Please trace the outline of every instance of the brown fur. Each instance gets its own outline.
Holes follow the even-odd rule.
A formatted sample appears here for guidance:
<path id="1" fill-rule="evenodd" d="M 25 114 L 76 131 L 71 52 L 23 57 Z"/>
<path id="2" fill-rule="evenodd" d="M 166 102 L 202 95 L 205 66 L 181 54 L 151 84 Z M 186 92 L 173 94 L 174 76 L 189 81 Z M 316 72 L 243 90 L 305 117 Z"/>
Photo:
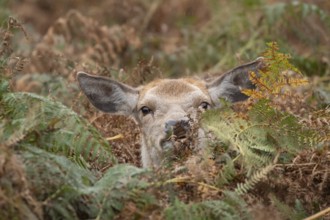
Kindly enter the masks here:
<path id="1" fill-rule="evenodd" d="M 141 89 L 140 94 L 141 98 L 145 96 L 146 92 L 153 88 L 157 87 L 156 91 L 158 95 L 171 96 L 176 96 L 181 94 L 185 94 L 191 92 L 195 90 L 194 86 L 198 87 L 203 93 L 208 94 L 207 89 L 205 85 L 205 83 L 194 78 L 184 78 L 182 79 L 162 79 L 156 80 L 148 84 Z"/>

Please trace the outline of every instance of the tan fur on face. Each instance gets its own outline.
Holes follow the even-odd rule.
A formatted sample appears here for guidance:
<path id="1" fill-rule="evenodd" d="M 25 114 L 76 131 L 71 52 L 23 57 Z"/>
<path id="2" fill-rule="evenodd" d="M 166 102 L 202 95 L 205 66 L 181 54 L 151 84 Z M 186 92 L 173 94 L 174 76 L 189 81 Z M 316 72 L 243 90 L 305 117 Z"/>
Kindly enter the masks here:
<path id="1" fill-rule="evenodd" d="M 199 81 L 193 78 L 185 78 L 181 79 L 163 79 L 154 81 L 148 84 L 141 89 L 140 93 L 140 97 L 142 100 L 146 93 L 146 92 L 150 91 L 153 88 L 158 87 L 155 91 L 157 95 L 168 96 L 178 96 L 182 94 L 186 94 L 196 90 L 196 89 L 200 89 L 204 94 L 208 94 L 207 89 L 204 82 Z"/>
<path id="2" fill-rule="evenodd" d="M 144 116 L 141 112 L 137 115 L 137 120 L 141 126 L 142 136 L 143 142 L 141 155 L 143 164 L 146 167 L 158 165 L 161 163 L 162 157 L 162 146 L 160 146 L 160 142 L 165 136 L 165 126 L 168 121 L 174 120 L 179 121 L 183 119 L 187 120 L 189 117 L 196 115 L 202 102 L 211 103 L 211 100 L 204 82 L 191 78 L 186 78 L 182 79 L 165 79 L 153 81 L 140 89 L 138 104 L 136 109 L 140 109 L 143 107 L 148 107 L 153 113 Z M 198 142 L 202 147 L 204 132 L 200 132 L 199 134 Z"/>

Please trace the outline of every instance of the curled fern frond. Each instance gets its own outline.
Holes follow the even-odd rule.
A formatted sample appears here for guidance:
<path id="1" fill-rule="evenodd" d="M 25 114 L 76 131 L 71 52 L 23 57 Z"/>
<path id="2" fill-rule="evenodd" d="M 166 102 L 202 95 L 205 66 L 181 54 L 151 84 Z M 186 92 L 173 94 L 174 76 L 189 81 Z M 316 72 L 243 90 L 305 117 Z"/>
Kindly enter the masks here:
<path id="1" fill-rule="evenodd" d="M 256 185 L 258 183 L 264 179 L 266 179 L 269 172 L 273 170 L 274 166 L 273 164 L 271 165 L 269 165 L 261 169 L 256 172 L 250 177 L 246 179 L 244 183 L 239 183 L 234 191 L 240 195 L 247 193 L 248 191 L 253 189 Z"/>

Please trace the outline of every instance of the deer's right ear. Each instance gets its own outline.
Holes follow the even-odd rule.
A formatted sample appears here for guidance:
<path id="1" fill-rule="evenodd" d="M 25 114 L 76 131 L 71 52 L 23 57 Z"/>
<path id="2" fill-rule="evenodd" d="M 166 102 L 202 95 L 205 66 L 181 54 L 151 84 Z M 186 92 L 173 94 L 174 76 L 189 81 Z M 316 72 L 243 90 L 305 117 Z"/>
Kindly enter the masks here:
<path id="1" fill-rule="evenodd" d="M 78 81 L 81 89 L 93 105 L 100 110 L 105 112 L 122 114 L 127 115 L 131 115 L 136 110 L 139 94 L 138 90 L 129 86 L 110 79 L 105 77 L 95 76 L 83 72 L 79 72 L 77 76 Z"/>

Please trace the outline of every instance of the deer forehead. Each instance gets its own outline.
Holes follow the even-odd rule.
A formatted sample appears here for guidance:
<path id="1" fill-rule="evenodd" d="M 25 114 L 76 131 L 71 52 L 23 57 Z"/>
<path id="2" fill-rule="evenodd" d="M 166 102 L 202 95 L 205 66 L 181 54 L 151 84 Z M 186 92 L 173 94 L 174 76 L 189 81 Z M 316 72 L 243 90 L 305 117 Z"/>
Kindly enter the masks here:
<path id="1" fill-rule="evenodd" d="M 139 101 L 140 105 L 147 105 L 151 102 L 156 103 L 154 102 L 160 103 L 159 102 L 164 104 L 168 103 L 173 104 L 179 104 L 194 105 L 196 101 L 196 105 L 200 104 L 199 102 L 205 101 L 209 101 L 210 98 L 206 87 L 205 83 L 192 78 L 186 78 L 182 79 L 167 79 L 157 80 L 150 83 L 143 87 L 140 91 L 140 97 Z"/>

